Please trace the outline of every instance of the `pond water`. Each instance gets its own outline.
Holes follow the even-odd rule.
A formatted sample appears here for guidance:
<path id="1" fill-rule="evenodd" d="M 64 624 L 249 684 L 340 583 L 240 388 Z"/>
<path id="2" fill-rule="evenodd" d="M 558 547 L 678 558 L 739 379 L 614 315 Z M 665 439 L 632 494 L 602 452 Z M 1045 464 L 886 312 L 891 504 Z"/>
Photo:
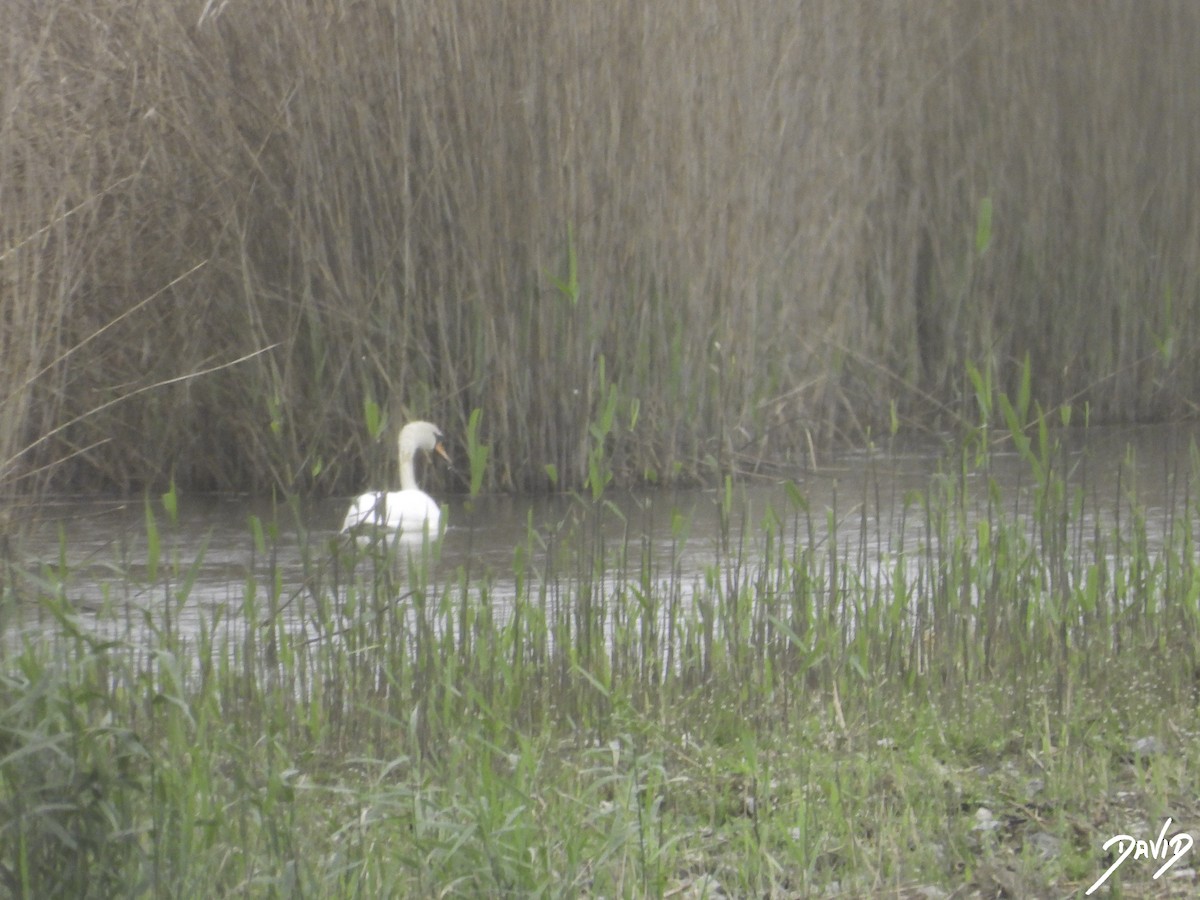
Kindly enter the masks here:
<path id="1" fill-rule="evenodd" d="M 693 591 L 736 568 L 748 571 L 774 543 L 776 553 L 790 554 L 801 541 L 869 573 L 900 552 L 922 549 L 929 541 L 921 499 L 946 478 L 969 495 L 968 515 L 985 515 L 988 479 L 996 484 L 991 496 L 1018 517 L 1032 508 L 1033 479 L 1029 465 L 1014 452 L 993 453 L 986 476 L 976 469 L 964 476 L 959 453 L 940 446 L 902 452 L 848 453 L 794 477 L 746 478 L 726 490 L 665 490 L 606 494 L 598 509 L 578 496 L 444 498 L 448 526 L 430 570 L 435 582 L 485 584 L 493 602 L 502 608 L 530 578 L 554 578 L 558 590 L 577 577 L 597 577 L 571 561 L 580 541 L 580 523 L 589 522 L 586 540 L 617 568 L 611 577 L 628 577 L 630 567 Z M 184 632 L 219 617 L 236 625 L 250 584 L 260 597 L 274 589 L 282 599 L 302 594 L 315 578 L 335 588 L 347 565 L 336 535 L 349 497 L 278 504 L 263 498 L 179 495 L 177 520 L 171 523 L 157 496 L 150 499 L 159 546 L 154 558 L 144 499 L 60 498 L 42 504 L 15 560 L 37 587 L 0 606 L 0 628 L 7 641 L 58 626 L 46 603 L 28 599 L 39 591 L 53 597 L 80 622 L 134 641 L 166 607 Z M 1055 458 L 1081 499 L 1079 528 L 1111 527 L 1136 507 L 1144 513 L 1149 543 L 1159 540 L 1185 503 L 1190 515 L 1195 427 L 1090 428 L 1058 435 L 1066 449 Z M 298 628 L 305 613 L 285 604 L 282 614 L 296 617 Z"/>

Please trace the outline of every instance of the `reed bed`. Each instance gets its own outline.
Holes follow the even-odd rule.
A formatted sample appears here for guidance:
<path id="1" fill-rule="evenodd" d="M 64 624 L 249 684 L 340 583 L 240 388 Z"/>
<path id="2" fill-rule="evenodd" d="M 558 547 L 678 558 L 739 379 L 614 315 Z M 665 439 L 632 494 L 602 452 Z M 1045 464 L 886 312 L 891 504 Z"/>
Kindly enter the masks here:
<path id="1" fill-rule="evenodd" d="M 1200 828 L 1194 785 L 1200 584 L 1194 530 L 1198 450 L 1183 470 L 1163 472 L 1170 505 L 1162 526 L 1149 529 L 1132 464 L 1100 482 L 1078 478 L 1059 430 L 1034 408 L 1001 396 L 1027 486 L 1002 496 L 994 476 L 996 430 L 982 427 L 946 458 L 925 489 L 890 498 L 875 488 L 820 510 L 793 484 L 779 508 L 746 515 L 729 481 L 710 567 L 690 580 L 680 573 L 689 522 L 677 516 L 670 553 L 653 552 L 638 530 L 635 509 L 620 520 L 605 497 L 582 496 L 561 521 L 530 531 L 514 546 L 511 600 L 497 604 L 488 577 L 438 568 L 436 546 L 399 565 L 383 548 L 349 549 L 307 540 L 305 590 L 288 596 L 270 572 L 249 577 L 240 598 L 195 629 L 179 627 L 196 561 L 159 550 L 179 498 L 147 501 L 147 561 L 112 576 L 114 598 L 136 578 L 161 591 L 161 602 L 131 619 L 114 600 L 109 629 L 75 611 L 63 566 L 7 567 L 0 624 L 21 604 L 37 603 L 54 621 L 36 635 L 8 642 L 0 685 L 0 875 L 12 896 L 720 896 L 901 896 L 967 889 L 990 895 L 1050 896 L 1087 888 L 1111 862 L 1100 847 L 1114 833 Z M 1142 859 L 1115 875 L 1121 896 L 1191 895 L 1195 874 L 1156 882 Z M 253 520 L 247 539 L 257 559 L 268 560 L 289 518 L 285 507 L 276 523 Z M 891 522 L 881 553 L 864 552 L 882 518 Z"/>
<path id="2" fill-rule="evenodd" d="M 374 440 L 363 410 L 385 409 L 389 426 L 414 413 L 461 434 L 478 408 L 495 451 L 486 489 L 579 488 L 598 449 L 621 483 L 705 480 L 808 459 L 811 449 L 866 440 L 898 423 L 915 431 L 970 420 L 969 359 L 1012 392 L 1027 355 L 1042 403 L 1089 404 L 1096 421 L 1191 414 L 1198 381 L 1195 178 L 1199 123 L 1200 9 L 1187 1 L 1004 5 L 981 2 L 742 4 L 492 4 L 235 2 L 13 4 L 0 48 L 0 311 L 0 486 L 7 492 L 140 487 L 350 492 L 383 473 L 390 453 Z"/>

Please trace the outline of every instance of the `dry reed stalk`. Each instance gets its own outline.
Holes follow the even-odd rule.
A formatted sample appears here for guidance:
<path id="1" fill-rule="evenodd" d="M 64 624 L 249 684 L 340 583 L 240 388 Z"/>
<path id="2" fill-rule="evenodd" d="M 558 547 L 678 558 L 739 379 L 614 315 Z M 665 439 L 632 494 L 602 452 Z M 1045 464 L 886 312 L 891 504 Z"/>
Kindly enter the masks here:
<path id="1" fill-rule="evenodd" d="M 1193 4 L 1062 3 L 1008 8 L 980 2 L 751 4 L 578 4 L 550 11 L 510 0 L 465 13 L 447 5 L 207 4 L 197 10 L 106 1 L 79 10 L 67 2 L 29 5 L 13 16 L 0 57 L 0 251 L 4 324 L 0 460 L 54 432 L 0 478 L 72 458 L 53 470 L 55 488 L 130 487 L 174 477 L 188 487 L 350 491 L 378 476 L 387 454 L 369 441 L 361 414 L 366 399 L 461 430 L 479 407 L 495 452 L 488 487 L 519 489 L 582 484 L 598 443 L 621 479 L 710 478 L 750 460 L 800 466 L 809 448 L 885 429 L 893 406 L 915 427 L 943 426 L 970 406 L 962 366 L 992 367 L 1008 389 L 1027 353 L 1043 403 L 1088 401 L 1095 417 L 1139 418 L 1189 413 L 1200 376 L 1197 364 L 1194 182 L 1200 115 L 1194 52 L 1200 12 Z M 278 352 L 82 417 L 118 396 L 275 345 Z M 203 259 L 206 268 L 142 310 L 133 307 Z M 995 214 L 986 247 L 973 239 L 984 202 Z M 594 428 L 610 402 L 614 421 L 601 439 Z"/>

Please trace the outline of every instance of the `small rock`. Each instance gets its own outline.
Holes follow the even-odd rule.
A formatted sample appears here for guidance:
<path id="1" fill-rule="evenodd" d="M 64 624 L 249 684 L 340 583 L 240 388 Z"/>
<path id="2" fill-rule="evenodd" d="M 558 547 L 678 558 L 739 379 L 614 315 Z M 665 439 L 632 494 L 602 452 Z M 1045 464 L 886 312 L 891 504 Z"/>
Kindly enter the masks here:
<path id="1" fill-rule="evenodd" d="M 1045 832 L 1037 832 L 1029 838 L 1030 845 L 1045 859 L 1050 860 L 1058 857 L 1061 850 L 1061 840 L 1057 837 Z"/>
<path id="2" fill-rule="evenodd" d="M 1161 754 L 1165 751 L 1165 747 L 1162 741 L 1155 736 L 1149 736 L 1136 739 L 1131 746 L 1132 752 L 1137 756 L 1142 758 Z"/>
<path id="3" fill-rule="evenodd" d="M 947 891 L 935 885 L 927 885 L 916 888 L 914 892 L 915 896 L 929 900 L 946 900 L 950 895 Z"/>
<path id="4" fill-rule="evenodd" d="M 976 823 L 971 830 L 976 831 L 990 831 L 999 827 L 999 823 L 995 818 L 991 810 L 985 807 L 980 807 L 975 814 Z"/>

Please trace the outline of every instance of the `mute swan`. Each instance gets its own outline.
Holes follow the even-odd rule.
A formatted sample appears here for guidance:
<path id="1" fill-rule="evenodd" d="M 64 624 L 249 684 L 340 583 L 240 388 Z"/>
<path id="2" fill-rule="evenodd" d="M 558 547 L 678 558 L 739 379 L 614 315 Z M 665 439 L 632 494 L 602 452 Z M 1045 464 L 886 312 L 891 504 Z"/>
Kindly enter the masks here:
<path id="1" fill-rule="evenodd" d="M 410 540 L 420 540 L 426 533 L 432 538 L 437 538 L 440 515 L 439 505 L 430 496 L 418 488 L 414 472 L 414 457 L 417 451 L 436 452 L 449 462 L 449 457 L 441 442 L 442 432 L 434 425 L 423 420 L 407 423 L 400 431 L 398 445 L 401 490 L 389 492 L 369 492 L 356 497 L 346 516 L 340 532 L 386 529 L 397 532 L 397 536 Z"/>

